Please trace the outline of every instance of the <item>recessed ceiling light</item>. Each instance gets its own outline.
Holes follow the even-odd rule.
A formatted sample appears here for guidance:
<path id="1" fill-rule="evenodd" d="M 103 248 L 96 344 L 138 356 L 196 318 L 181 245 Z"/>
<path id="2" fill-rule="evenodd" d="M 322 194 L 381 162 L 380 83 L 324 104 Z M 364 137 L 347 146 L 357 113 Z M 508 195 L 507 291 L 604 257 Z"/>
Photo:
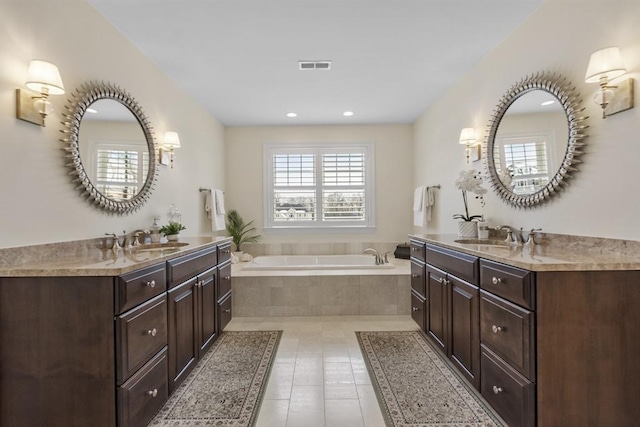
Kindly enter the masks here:
<path id="1" fill-rule="evenodd" d="M 286 114 L 286 116 L 292 118 L 297 117 L 297 113 L 293 112 L 290 112 Z"/>
<path id="2" fill-rule="evenodd" d="M 354 112 L 350 111 L 345 111 L 342 116 L 349 117 L 354 115 Z"/>
<path id="3" fill-rule="evenodd" d="M 543 102 L 542 101 L 541 105 L 544 106 L 550 105 L 554 103 L 556 101 L 552 100 L 547 101 Z"/>
<path id="4" fill-rule="evenodd" d="M 87 108 L 86 112 L 89 113 L 96 114 L 98 111 L 92 108 Z"/>

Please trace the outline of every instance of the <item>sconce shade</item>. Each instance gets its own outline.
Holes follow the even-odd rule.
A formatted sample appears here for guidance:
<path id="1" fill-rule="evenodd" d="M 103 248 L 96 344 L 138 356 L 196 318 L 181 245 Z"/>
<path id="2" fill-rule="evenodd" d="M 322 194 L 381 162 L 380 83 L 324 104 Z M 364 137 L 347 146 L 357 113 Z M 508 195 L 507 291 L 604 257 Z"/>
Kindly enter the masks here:
<path id="1" fill-rule="evenodd" d="M 626 69 L 621 57 L 620 52 L 618 47 L 610 47 L 593 52 L 592 52 L 585 77 L 585 83 L 598 83 L 603 76 L 610 80 L 620 76 L 626 73 Z"/>
<path id="2" fill-rule="evenodd" d="M 475 144 L 477 140 L 476 133 L 474 128 L 463 128 L 460 134 L 459 143 L 465 145 L 470 145 Z"/>
<path id="3" fill-rule="evenodd" d="M 163 142 L 163 146 L 167 148 L 172 148 L 170 149 L 179 148 L 181 147 L 179 136 L 177 132 L 170 131 L 166 131 L 164 137 Z"/>
<path id="4" fill-rule="evenodd" d="M 32 60 L 29 66 L 26 83 L 26 87 L 34 91 L 41 93 L 47 93 L 50 95 L 61 95 L 65 93 L 65 90 L 57 66 L 48 62 L 40 60 Z"/>

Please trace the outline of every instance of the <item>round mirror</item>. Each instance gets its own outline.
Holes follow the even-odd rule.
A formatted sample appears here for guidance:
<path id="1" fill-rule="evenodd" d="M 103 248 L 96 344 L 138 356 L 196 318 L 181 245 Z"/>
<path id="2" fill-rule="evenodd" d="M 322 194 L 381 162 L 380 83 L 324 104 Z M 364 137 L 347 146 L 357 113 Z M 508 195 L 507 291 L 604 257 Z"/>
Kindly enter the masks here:
<path id="1" fill-rule="evenodd" d="M 114 85 L 90 82 L 84 85 L 74 93 L 67 108 L 64 142 L 68 144 L 66 149 L 71 160 L 69 166 L 77 177 L 75 181 L 80 184 L 78 188 L 97 206 L 110 212 L 122 214 L 129 213 L 141 207 L 151 194 L 156 176 L 156 149 L 149 122 L 139 106 L 131 96 Z"/>
<path id="2" fill-rule="evenodd" d="M 577 96 L 563 78 L 535 75 L 526 78 L 512 87 L 502 98 L 490 122 L 489 131 L 484 148 L 490 182 L 499 195 L 509 204 L 520 207 L 531 207 L 546 201 L 560 190 L 572 172 L 576 170 L 577 156 L 581 154 L 582 140 L 586 135 L 582 132 L 587 126 L 584 122 L 586 118 L 577 116 L 581 111 Z"/>

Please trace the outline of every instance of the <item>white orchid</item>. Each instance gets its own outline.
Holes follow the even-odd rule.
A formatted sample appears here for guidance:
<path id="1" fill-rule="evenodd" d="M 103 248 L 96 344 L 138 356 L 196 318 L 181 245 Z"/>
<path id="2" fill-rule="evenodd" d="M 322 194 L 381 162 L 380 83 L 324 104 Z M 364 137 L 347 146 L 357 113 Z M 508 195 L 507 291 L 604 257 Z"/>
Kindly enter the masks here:
<path id="1" fill-rule="evenodd" d="M 480 175 L 476 170 L 472 169 L 467 171 L 461 171 L 459 177 L 455 182 L 456 188 L 462 190 L 463 199 L 465 210 L 465 214 L 454 214 L 453 219 L 461 219 L 465 221 L 470 221 L 477 218 L 481 218 L 483 215 L 474 215 L 470 216 L 468 211 L 467 192 L 472 192 L 476 194 L 476 198 L 481 200 L 481 207 L 485 204 L 483 196 L 487 191 L 487 190 L 481 187 L 483 180 Z"/>

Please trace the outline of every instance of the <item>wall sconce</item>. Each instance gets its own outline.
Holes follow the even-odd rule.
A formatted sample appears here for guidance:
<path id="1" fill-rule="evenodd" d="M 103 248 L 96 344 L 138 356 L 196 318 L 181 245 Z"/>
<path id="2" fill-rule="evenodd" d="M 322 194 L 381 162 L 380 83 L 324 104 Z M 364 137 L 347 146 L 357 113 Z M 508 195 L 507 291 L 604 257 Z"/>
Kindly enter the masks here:
<path id="1" fill-rule="evenodd" d="M 39 60 L 32 60 L 30 63 L 25 86 L 33 92 L 20 89 L 16 89 L 16 114 L 18 119 L 33 123 L 45 127 L 45 117 L 54 110 L 48 99 L 48 95 L 61 95 L 65 93 L 64 87 L 58 69 L 55 65 L 45 61 Z"/>
<path id="2" fill-rule="evenodd" d="M 472 161 L 476 161 L 480 159 L 480 145 L 477 144 L 477 138 L 476 133 L 474 128 L 463 128 L 460 134 L 459 143 L 466 146 L 465 150 L 466 160 L 467 165 Z"/>
<path id="3" fill-rule="evenodd" d="M 594 100 L 603 110 L 603 119 L 610 115 L 632 108 L 633 108 L 633 79 L 630 78 L 615 85 L 609 85 L 610 81 L 626 73 L 626 69 L 622 60 L 618 47 L 610 47 L 596 51 L 591 55 L 587 70 L 585 77 L 585 82 L 590 83 L 599 83 L 601 89 L 594 95 Z"/>
<path id="4" fill-rule="evenodd" d="M 177 132 L 167 131 L 164 135 L 161 147 L 160 148 L 160 163 L 167 166 L 170 162 L 172 169 L 174 164 L 175 154 L 174 149 L 181 147 L 179 136 Z"/>

